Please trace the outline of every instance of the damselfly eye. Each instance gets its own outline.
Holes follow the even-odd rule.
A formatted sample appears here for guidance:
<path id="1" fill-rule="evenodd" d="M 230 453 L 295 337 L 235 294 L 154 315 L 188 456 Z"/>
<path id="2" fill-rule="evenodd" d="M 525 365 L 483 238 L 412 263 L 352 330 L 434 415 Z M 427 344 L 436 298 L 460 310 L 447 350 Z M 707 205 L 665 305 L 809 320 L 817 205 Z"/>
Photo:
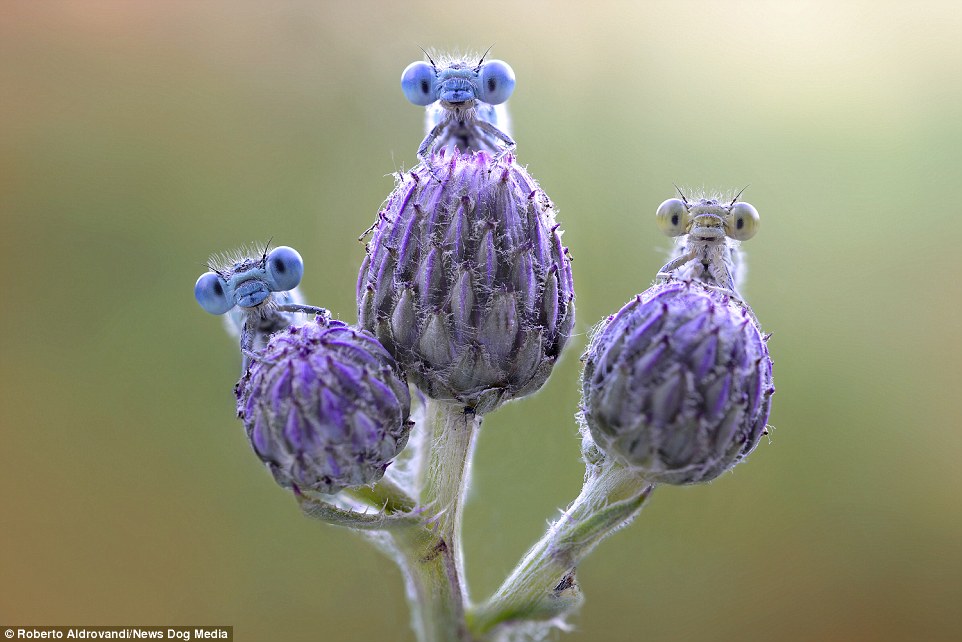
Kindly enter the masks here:
<path id="1" fill-rule="evenodd" d="M 224 287 L 224 284 L 218 275 L 212 272 L 208 272 L 200 276 L 195 285 L 195 297 L 203 309 L 211 314 L 218 315 L 224 314 L 234 307 L 233 303 L 228 297 Z"/>
<path id="2" fill-rule="evenodd" d="M 659 206 L 656 212 L 656 221 L 661 231 L 667 236 L 678 236 L 686 233 L 690 218 L 687 208 L 682 200 L 673 198 L 665 201 Z"/>
<path id="3" fill-rule="evenodd" d="M 403 72 L 401 80 L 401 88 L 406 98 L 415 105 L 426 106 L 437 100 L 435 85 L 436 77 L 434 67 L 422 61 L 411 63 Z"/>
<path id="4" fill-rule="evenodd" d="M 480 98 L 483 102 L 493 105 L 504 103 L 511 95 L 515 86 L 515 76 L 511 67 L 505 62 L 498 60 L 491 60 L 481 65 L 479 77 L 481 85 Z"/>
<path id="5" fill-rule="evenodd" d="M 760 221 L 758 212 L 753 206 L 745 202 L 739 202 L 732 207 L 726 221 L 726 232 L 729 237 L 740 241 L 744 241 L 749 239 L 754 236 L 758 229 Z"/>
<path id="6" fill-rule="evenodd" d="M 285 246 L 281 246 L 271 251 L 266 257 L 266 270 L 272 285 L 272 290 L 277 292 L 291 290 L 299 284 L 303 275 L 304 267 L 302 258 L 295 249 Z"/>

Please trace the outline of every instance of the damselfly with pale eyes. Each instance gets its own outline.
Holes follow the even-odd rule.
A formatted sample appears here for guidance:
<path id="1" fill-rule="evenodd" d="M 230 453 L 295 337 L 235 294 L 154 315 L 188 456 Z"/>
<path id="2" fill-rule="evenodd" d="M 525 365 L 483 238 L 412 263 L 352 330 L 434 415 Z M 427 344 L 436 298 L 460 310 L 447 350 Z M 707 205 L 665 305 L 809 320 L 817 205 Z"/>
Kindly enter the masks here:
<path id="1" fill-rule="evenodd" d="M 514 72 L 507 63 L 497 60 L 484 61 L 484 55 L 476 64 L 463 57 L 442 58 L 438 64 L 428 55 L 429 63 L 421 61 L 412 63 L 402 72 L 401 87 L 408 100 L 414 104 L 426 107 L 426 136 L 417 151 L 418 159 L 427 166 L 430 152 L 456 148 L 463 152 L 484 150 L 494 152 L 496 160 L 516 147 L 510 135 L 506 103 L 515 86 Z"/>
<path id="2" fill-rule="evenodd" d="M 239 336 L 244 371 L 257 351 L 263 349 L 271 335 L 291 325 L 296 319 L 295 313 L 305 313 L 325 316 L 329 314 L 325 309 L 303 304 L 303 300 L 297 287 L 303 275 L 303 260 L 297 251 L 290 247 L 283 246 L 270 250 L 243 249 L 221 256 L 213 257 L 208 264 L 210 271 L 200 276 L 195 285 L 195 297 L 203 309 L 212 314 L 221 315 L 229 313 L 224 322 L 232 336 Z"/>
<path id="3" fill-rule="evenodd" d="M 656 220 L 662 232 L 671 237 L 681 237 L 673 257 L 658 273 L 658 278 L 664 280 L 675 278 L 698 280 L 708 285 L 730 291 L 737 296 L 739 257 L 738 244 L 754 236 L 759 226 L 759 214 L 753 206 L 745 202 L 737 202 L 740 192 L 727 203 L 720 202 L 719 197 L 699 197 L 690 201 L 679 189 L 680 197 L 666 200 L 656 210 Z"/>

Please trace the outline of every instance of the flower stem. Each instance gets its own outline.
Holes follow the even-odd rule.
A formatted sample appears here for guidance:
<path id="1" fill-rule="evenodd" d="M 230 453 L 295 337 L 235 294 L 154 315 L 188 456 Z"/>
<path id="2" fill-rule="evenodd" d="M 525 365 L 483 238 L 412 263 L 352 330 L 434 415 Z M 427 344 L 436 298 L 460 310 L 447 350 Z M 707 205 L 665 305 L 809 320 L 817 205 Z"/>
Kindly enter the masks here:
<path id="1" fill-rule="evenodd" d="M 426 423 L 431 436 L 429 453 L 423 463 L 423 470 L 417 476 L 424 480 L 419 499 L 422 526 L 416 529 L 393 531 L 390 537 L 395 558 L 404 574 L 414 629 L 420 642 L 468 642 L 472 639 L 465 622 L 465 608 L 468 592 L 464 577 L 461 538 L 462 508 L 469 481 L 471 460 L 481 417 L 472 413 L 465 413 L 462 406 L 432 400 L 427 402 Z"/>
<path id="2" fill-rule="evenodd" d="M 474 413 L 465 413 L 462 406 L 430 400 L 428 407 L 433 429 L 433 445 L 425 474 L 425 481 L 420 500 L 421 505 L 429 509 L 433 507 L 437 514 L 435 532 L 450 550 L 456 565 L 455 571 L 461 579 L 462 600 L 467 601 L 467 589 L 463 571 L 462 530 L 463 505 L 470 479 L 470 468 L 482 416 Z"/>
<path id="3" fill-rule="evenodd" d="M 521 621 L 557 621 L 578 609 L 583 599 L 575 578 L 575 568 L 602 540 L 634 519 L 653 488 L 636 474 L 613 462 L 605 462 L 599 466 L 591 466 L 581 493 L 556 522 L 551 525 L 541 540 L 530 549 L 508 578 L 491 598 L 470 613 L 468 619 L 472 632 L 479 636 L 487 633 L 500 624 Z"/>
<path id="4" fill-rule="evenodd" d="M 407 531 L 390 536 L 395 546 L 395 558 L 404 576 L 407 595 L 412 617 L 412 626 L 419 642 L 470 642 L 471 638 L 466 626 L 461 581 L 452 552 L 445 542 L 429 531 L 422 528 L 415 531 Z"/>

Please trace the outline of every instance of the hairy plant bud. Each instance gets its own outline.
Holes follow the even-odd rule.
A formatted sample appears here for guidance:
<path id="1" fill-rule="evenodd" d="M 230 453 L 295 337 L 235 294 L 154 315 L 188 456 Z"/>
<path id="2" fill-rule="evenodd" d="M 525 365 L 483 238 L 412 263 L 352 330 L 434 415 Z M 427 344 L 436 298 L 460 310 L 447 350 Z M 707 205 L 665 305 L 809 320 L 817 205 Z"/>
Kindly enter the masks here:
<path id="1" fill-rule="evenodd" d="M 391 355 L 371 336 L 344 323 L 319 316 L 315 321 L 289 328 L 274 335 L 235 388 L 238 415 L 244 422 L 252 448 L 282 487 L 332 494 L 345 488 L 370 484 L 380 479 L 392 459 L 397 456 L 407 442 L 410 429 L 410 394 L 404 377 Z"/>
<path id="2" fill-rule="evenodd" d="M 434 399 L 456 401 L 485 414 L 505 401 L 532 393 L 543 385 L 570 335 L 574 321 L 574 293 L 567 249 L 563 247 L 551 202 L 530 175 L 509 156 L 495 163 L 485 151 L 453 155 L 432 167 L 421 165 L 402 177 L 380 213 L 360 272 L 357 289 L 360 325 L 374 334 L 396 358 L 413 382 Z"/>
<path id="3" fill-rule="evenodd" d="M 765 430 L 773 391 L 772 366 L 765 340 L 748 305 L 733 297 L 695 282 L 673 282 L 654 286 L 628 303 L 596 331 L 583 358 L 583 418 L 597 447 L 622 463 L 635 468 L 650 482 L 685 484 L 709 481 L 729 469 L 754 449 Z"/>

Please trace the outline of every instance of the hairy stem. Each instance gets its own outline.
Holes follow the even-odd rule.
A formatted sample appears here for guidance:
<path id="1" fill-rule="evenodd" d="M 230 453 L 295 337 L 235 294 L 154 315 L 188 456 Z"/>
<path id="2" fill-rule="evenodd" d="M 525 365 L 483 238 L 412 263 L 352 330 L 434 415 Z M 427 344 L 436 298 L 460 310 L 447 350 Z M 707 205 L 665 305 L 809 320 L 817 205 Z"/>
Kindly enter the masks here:
<path id="1" fill-rule="evenodd" d="M 577 609 L 583 599 L 575 578 L 575 568 L 604 538 L 627 524 L 637 516 L 653 487 L 632 472 L 612 462 L 605 462 L 602 466 L 590 467 L 582 492 L 557 521 L 550 526 L 544 536 L 526 554 L 508 578 L 491 598 L 470 613 L 468 619 L 472 632 L 482 636 L 502 623 L 526 621 L 557 621 Z"/>
<path id="2" fill-rule="evenodd" d="M 412 626 L 419 642 L 468 642 L 472 639 L 467 630 L 460 578 L 457 574 L 457 565 L 450 549 L 445 542 L 429 531 L 421 530 L 393 535 L 397 553 L 396 558 L 405 580 L 406 591 L 412 617 Z"/>
<path id="3" fill-rule="evenodd" d="M 465 413 L 462 406 L 431 400 L 428 404 L 428 412 L 433 430 L 433 445 L 425 474 L 420 504 L 429 512 L 435 512 L 434 530 L 439 539 L 443 541 L 451 551 L 456 566 L 455 570 L 461 579 L 463 601 L 467 602 L 467 588 L 464 580 L 462 542 L 461 537 L 463 505 L 470 479 L 470 469 L 478 431 L 482 420 L 481 414 Z"/>
<path id="4" fill-rule="evenodd" d="M 464 579 L 461 537 L 462 508 L 469 481 L 470 465 L 481 417 L 463 410 L 463 406 L 428 400 L 425 416 L 426 428 L 430 437 L 428 453 L 415 477 L 423 480 L 419 500 L 421 526 L 416 529 L 395 531 L 389 536 L 394 555 L 404 575 L 414 628 L 420 642 L 467 642 L 472 639 L 465 621 L 465 605 L 467 601 L 467 586 Z"/>

